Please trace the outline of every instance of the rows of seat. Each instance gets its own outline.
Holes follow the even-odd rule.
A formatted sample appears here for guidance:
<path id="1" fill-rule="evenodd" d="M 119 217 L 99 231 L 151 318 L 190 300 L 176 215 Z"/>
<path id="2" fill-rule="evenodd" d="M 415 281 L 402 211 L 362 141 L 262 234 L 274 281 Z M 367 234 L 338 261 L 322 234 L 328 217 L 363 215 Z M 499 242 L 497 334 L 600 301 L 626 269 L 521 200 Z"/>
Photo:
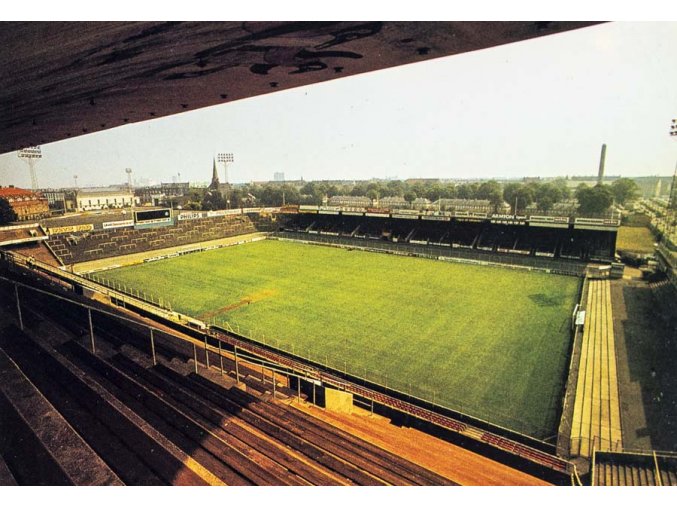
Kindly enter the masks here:
<path id="1" fill-rule="evenodd" d="M 213 483 L 200 467 L 190 466 L 190 456 L 179 450 L 141 418 L 62 356 L 48 346 L 39 344 L 17 328 L 13 328 L 7 333 L 3 333 L 2 348 L 49 402 L 87 444 L 125 484 L 150 485 L 173 484 L 196 485 Z M 19 469 L 27 451 L 20 448 L 14 455 L 19 462 L 14 468 Z M 28 479 L 28 483 L 38 484 L 43 483 L 44 477 Z M 34 432 L 39 432 L 40 428 L 35 428 Z"/>
<path id="2" fill-rule="evenodd" d="M 501 224 L 484 221 L 479 222 L 458 220 L 444 221 L 420 219 L 374 218 L 345 215 L 300 214 L 288 217 L 284 225 L 286 231 L 301 233 L 325 234 L 366 239 L 389 240 L 393 242 L 432 245 L 439 245 L 492 252 L 510 253 L 516 255 L 574 259 L 583 261 L 596 260 L 607 260 L 612 257 L 613 247 L 612 235 L 580 229 L 532 227 Z"/>
<path id="3" fill-rule="evenodd" d="M 14 472 L 10 471 L 4 460 L 0 458 L 0 484 L 9 485 L 18 481 L 57 485 L 122 485 L 121 480 L 116 475 L 80 437 L 24 374 L 4 350 L 0 347 L 0 409 L 3 431 L 0 440 L 0 453 L 5 453 L 13 464 Z M 13 452 L 18 446 L 23 449 L 23 459 L 17 459 L 17 453 Z M 33 473 L 36 468 L 42 470 L 38 477 Z"/>
<path id="4" fill-rule="evenodd" d="M 3 338 L 2 346 L 31 381 L 85 442 L 125 484 L 284 484 L 288 485 L 319 484 L 325 485 L 358 484 L 369 485 L 452 484 L 445 478 L 318 420 L 314 420 L 292 408 L 258 398 L 237 388 L 228 388 L 204 377 L 186 374 L 195 367 L 183 354 L 172 353 L 171 348 L 157 353 L 158 364 L 154 367 L 147 354 L 147 342 L 133 330 L 123 333 L 113 326 L 105 332 L 96 326 L 97 355 L 84 347 L 88 340 L 77 328 L 82 322 L 76 317 L 72 325 L 62 326 L 71 319 L 63 312 L 34 315 L 27 309 L 25 313 L 32 329 L 28 334 L 14 328 Z"/>
<path id="5" fill-rule="evenodd" d="M 507 253 L 499 251 L 481 250 L 464 243 L 458 243 L 452 238 L 451 248 L 449 245 L 450 237 L 442 235 L 443 242 L 429 241 L 423 241 L 419 244 L 415 243 L 398 241 L 386 241 L 375 239 L 367 239 L 349 235 L 339 236 L 316 234 L 299 231 L 290 227 L 286 227 L 275 233 L 271 237 L 314 243 L 363 249 L 370 251 L 405 253 L 432 258 L 438 257 L 464 259 L 473 262 L 485 262 L 517 266 L 529 269 L 546 269 L 553 273 L 576 276 L 584 276 L 587 263 L 570 259 L 564 260 L 539 255 L 540 247 L 534 246 L 533 250 L 534 256 L 516 253 Z M 417 232 L 419 228 L 412 228 L 411 231 Z"/>
<path id="6" fill-rule="evenodd" d="M 58 257 L 67 264 L 123 255 L 213 240 L 236 235 L 255 232 L 256 227 L 248 215 L 234 215 L 228 216 L 179 221 L 176 225 L 143 229 L 126 228 L 91 231 L 83 234 L 67 234 L 51 236 L 47 242 Z"/>
<path id="7" fill-rule="evenodd" d="M 620 450 L 622 440 L 614 334 L 609 280 L 590 280 L 585 308 L 586 314 L 582 339 L 571 435 L 571 454 L 590 457 L 594 449 L 604 451 Z"/>

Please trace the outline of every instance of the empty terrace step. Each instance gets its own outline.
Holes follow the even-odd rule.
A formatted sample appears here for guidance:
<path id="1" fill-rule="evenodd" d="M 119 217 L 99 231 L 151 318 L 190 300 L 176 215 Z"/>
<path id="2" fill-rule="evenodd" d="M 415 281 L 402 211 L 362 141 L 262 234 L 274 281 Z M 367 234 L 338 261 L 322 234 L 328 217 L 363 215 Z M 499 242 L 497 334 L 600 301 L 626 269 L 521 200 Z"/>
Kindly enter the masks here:
<path id="1" fill-rule="evenodd" d="M 677 486 L 677 474 L 672 470 L 667 470 L 661 469 L 661 478 L 664 485 L 671 486 Z"/>
<path id="2" fill-rule="evenodd" d="M 2 349 L 0 349 L 0 409 L 2 413 L 3 445 L 2 453 L 10 458 L 14 468 L 24 484 L 64 485 L 123 485 L 122 481 L 86 443 L 44 397 Z M 4 475 L 0 469 L 0 485 Z"/>
<path id="3" fill-rule="evenodd" d="M 190 378 L 217 394 L 233 397 L 259 415 L 282 424 L 287 423 L 286 427 L 300 435 L 314 435 L 319 443 L 323 439 L 326 443 L 333 444 L 346 451 L 344 458 L 348 459 L 357 457 L 362 460 L 366 460 L 383 469 L 388 470 L 399 476 L 407 482 L 423 485 L 452 485 L 452 482 L 426 469 L 408 461 L 320 420 L 311 417 L 292 408 L 263 401 L 239 389 L 227 389 L 199 375 L 189 374 Z"/>
<path id="4" fill-rule="evenodd" d="M 34 354 L 33 350 L 22 347 L 20 341 L 14 340 L 10 346 L 5 345 L 5 349 L 12 357 L 41 392 L 58 411 L 66 418 L 69 423 L 126 484 L 141 485 L 161 485 L 166 483 L 160 480 L 118 436 L 106 425 L 94 416 L 83 404 L 82 399 L 63 386 L 50 374 L 48 361 L 43 361 L 40 354 Z M 48 363 L 43 366 L 39 363 Z"/>
<path id="5" fill-rule="evenodd" d="M 93 355 L 75 342 L 68 342 L 62 346 L 63 351 L 82 368 L 87 370 L 95 380 L 103 385 L 176 445 L 229 485 L 274 484 L 274 477 L 265 476 L 251 463 L 206 428 L 201 426 L 195 421 L 178 411 L 169 400 L 158 397 L 109 363 Z"/>
<path id="6" fill-rule="evenodd" d="M 121 477 L 126 470 L 125 461 L 138 472 L 133 477 L 139 479 L 139 483 L 158 483 L 158 478 L 166 484 L 189 485 L 223 484 L 220 480 L 172 443 L 116 398 L 51 347 L 35 341 L 14 327 L 11 340 L 4 340 L 4 347 L 17 362 L 35 384 L 35 378 L 40 382 L 39 389 L 61 400 L 64 405 L 62 414 L 67 417 L 71 415 L 71 406 L 77 410 L 76 414 L 85 420 L 77 419 L 83 430 L 89 432 L 88 443 L 106 448 L 119 465 L 114 471 Z M 127 454 L 117 456 L 118 446 L 111 447 L 99 433 L 100 429 L 122 442 L 122 448 Z M 99 453 L 103 460 L 108 460 L 108 456 Z M 152 470 L 152 475 L 148 475 L 147 469 Z"/>
<path id="7" fill-rule="evenodd" d="M 245 395 L 239 389 L 235 388 L 224 390 L 200 376 L 192 374 L 188 377 L 194 383 L 193 388 L 203 392 L 208 389 L 212 400 L 219 405 L 219 399 L 225 402 L 234 402 L 277 427 L 285 428 L 288 432 L 325 451 L 384 481 L 389 484 L 398 485 L 417 484 L 416 480 L 396 466 L 370 453 L 365 453 L 345 441 L 329 438 L 329 431 L 322 435 L 315 431 L 308 431 L 305 422 L 294 421 L 281 417 L 278 411 L 280 407 Z"/>
<path id="8" fill-rule="evenodd" d="M 329 469 L 324 468 L 318 463 L 308 464 L 308 460 L 302 458 L 291 449 L 285 443 L 261 434 L 255 426 L 239 417 L 239 411 L 231 412 L 216 409 L 211 403 L 184 386 L 180 379 L 186 379 L 180 374 L 173 380 L 158 374 L 156 368 L 148 369 L 141 367 L 122 355 L 116 355 L 113 360 L 127 371 L 131 371 L 136 377 L 144 382 L 147 387 L 152 388 L 159 394 L 173 398 L 175 404 L 182 404 L 190 413 L 198 415 L 221 427 L 216 431 L 226 439 L 229 435 L 240 440 L 257 452 L 286 469 L 280 472 L 281 480 L 288 474 L 287 470 L 297 475 L 307 482 L 319 485 L 331 485 L 350 484 L 350 481 L 341 478 Z"/>
<path id="9" fill-rule="evenodd" d="M 309 484 L 328 485 L 339 483 L 330 481 L 317 471 L 292 457 L 288 450 L 256 434 L 247 424 L 236 417 L 228 418 L 209 407 L 208 403 L 193 393 L 185 391 L 178 385 L 172 383 L 160 376 L 150 367 L 146 368 L 122 355 L 118 354 L 112 358 L 115 364 L 151 392 L 167 400 L 171 400 L 172 405 L 193 420 L 205 427 L 209 427 L 211 432 L 256 467 L 260 475 L 265 476 L 261 483 L 292 485 L 305 485 Z"/>
<path id="10" fill-rule="evenodd" d="M 0 455 L 0 487 L 5 486 L 14 486 L 18 485 L 14 476 L 8 467 L 2 455 Z"/>
<path id="11" fill-rule="evenodd" d="M 173 381 L 189 389 L 194 393 L 202 396 L 210 402 L 211 406 L 224 414 L 236 415 L 269 437 L 282 443 L 299 453 L 355 484 L 364 485 L 382 485 L 387 482 L 374 476 L 355 465 L 339 458 L 332 453 L 287 430 L 286 427 L 275 424 L 261 417 L 233 400 L 209 392 L 197 383 L 158 363 L 154 369 Z"/>

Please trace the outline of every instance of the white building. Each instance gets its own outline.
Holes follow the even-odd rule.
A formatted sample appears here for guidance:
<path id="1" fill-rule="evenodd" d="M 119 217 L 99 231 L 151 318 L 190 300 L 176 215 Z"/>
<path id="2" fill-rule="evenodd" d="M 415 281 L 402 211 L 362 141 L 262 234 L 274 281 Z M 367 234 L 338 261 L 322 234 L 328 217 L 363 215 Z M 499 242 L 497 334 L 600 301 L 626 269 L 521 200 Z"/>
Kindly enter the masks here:
<path id="1" fill-rule="evenodd" d="M 108 209 L 114 209 L 126 207 L 130 207 L 135 204 L 138 204 L 138 200 L 130 190 L 124 189 L 109 189 L 95 190 L 79 190 L 76 197 L 78 210 L 84 211 Z"/>

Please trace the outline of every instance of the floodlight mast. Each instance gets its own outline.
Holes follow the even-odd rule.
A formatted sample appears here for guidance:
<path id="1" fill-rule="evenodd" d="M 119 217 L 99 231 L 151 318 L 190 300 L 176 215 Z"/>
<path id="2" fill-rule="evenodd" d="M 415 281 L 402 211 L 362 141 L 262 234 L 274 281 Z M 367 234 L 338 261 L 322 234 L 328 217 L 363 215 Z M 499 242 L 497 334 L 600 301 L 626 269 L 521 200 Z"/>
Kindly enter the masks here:
<path id="1" fill-rule="evenodd" d="M 127 185 L 129 190 L 133 189 L 132 188 L 132 179 L 131 175 L 132 173 L 132 169 L 130 168 L 126 168 L 125 171 L 127 175 Z"/>
<path id="2" fill-rule="evenodd" d="M 669 241 L 674 242 L 675 227 L 677 226 L 677 163 L 676 163 L 669 195 L 667 209 L 668 231 Z M 677 139 L 677 119 L 672 119 L 671 121 L 670 136 Z M 664 241 L 665 239 L 665 231 L 664 233 Z"/>
<path id="3" fill-rule="evenodd" d="M 37 177 L 35 169 L 35 165 L 38 159 L 42 158 L 40 146 L 35 146 L 22 149 L 17 152 L 17 156 L 28 163 L 31 180 L 32 191 L 36 191 L 38 188 L 38 184 Z"/>
<path id="4" fill-rule="evenodd" d="M 230 163 L 234 162 L 234 157 L 233 153 L 219 153 L 217 156 L 217 161 L 224 164 L 224 166 L 225 178 L 224 183 L 228 183 L 228 170 L 227 165 L 230 161 Z"/>
<path id="5" fill-rule="evenodd" d="M 227 164 L 230 162 L 234 162 L 234 157 L 233 153 L 219 153 L 217 156 L 217 161 L 224 164 L 224 168 L 225 178 L 224 182 L 226 190 L 226 207 L 230 210 L 230 200 L 228 182 L 229 184 L 228 177 L 228 168 Z"/>

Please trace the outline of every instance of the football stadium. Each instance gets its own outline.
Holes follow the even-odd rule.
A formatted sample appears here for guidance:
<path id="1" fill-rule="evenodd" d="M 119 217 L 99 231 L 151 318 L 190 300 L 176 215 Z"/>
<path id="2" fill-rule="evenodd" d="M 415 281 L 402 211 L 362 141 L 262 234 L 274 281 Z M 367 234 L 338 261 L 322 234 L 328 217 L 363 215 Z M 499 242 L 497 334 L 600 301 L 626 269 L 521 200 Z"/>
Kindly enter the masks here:
<path id="1" fill-rule="evenodd" d="M 129 168 L 127 185 L 102 189 L 77 189 L 59 191 L 0 187 L 0 198 L 15 215 L 0 230 L 0 485 L 561 485 L 677 485 L 677 378 L 674 373 L 677 285 L 675 176 L 666 196 L 662 178 L 646 184 L 651 196 L 642 198 L 636 183 L 628 197 L 612 193 L 632 181 L 605 175 L 605 143 L 592 189 L 575 178 L 465 181 L 387 180 L 283 183 L 284 179 L 238 187 L 227 180 L 232 153 L 212 157 L 211 182 L 198 187 L 178 182 L 134 188 Z M 411 63 L 436 47 L 450 54 L 581 28 L 588 23 L 498 23 L 485 25 L 486 35 L 450 43 L 446 31 L 468 27 L 462 23 L 348 23 L 228 25 L 230 42 L 242 51 L 267 51 L 270 62 L 288 53 L 270 50 L 285 35 L 307 46 L 290 80 L 266 88 L 293 87 L 316 82 L 302 57 L 348 58 L 332 46 L 363 52 L 348 74 Z M 161 46 L 165 33 L 194 35 L 185 54 L 201 49 L 224 24 L 110 23 L 95 27 L 130 50 L 109 55 L 96 65 L 111 65 L 107 79 L 113 80 L 148 37 Z M 165 86 L 194 98 L 214 85 L 210 72 L 183 71 L 168 65 L 136 76 L 145 95 Z M 12 142 L 0 147 L 30 161 L 31 177 L 41 148 L 24 146 L 27 136 L 17 119 Z M 248 75 L 232 80 L 250 84 L 274 69 L 245 59 Z M 6 26 L 17 37 L 36 37 L 31 23 Z M 52 64 L 62 69 L 61 55 L 74 49 L 55 47 Z M 64 137 L 59 125 L 43 132 L 47 141 Z M 228 92 L 242 98 L 260 94 L 245 87 Z M 584 206 L 589 195 L 606 202 L 600 209 Z M 220 183 L 217 162 L 226 170 L 226 183 Z M 392 62 L 372 57 L 391 50 Z M 62 29 L 95 30 L 87 23 Z M 419 51 L 409 51 L 407 41 L 419 41 Z M 107 115 L 115 105 L 107 105 L 93 115 Z M 223 72 L 240 72 L 224 63 Z"/>
<path id="2" fill-rule="evenodd" d="M 241 334 L 315 362 L 414 395 L 422 399 L 543 438 L 557 434 L 557 403 L 564 381 L 572 312 L 577 300 L 580 282 L 577 278 L 478 266 L 472 266 L 430 260 L 277 241 L 264 241 L 104 272 L 105 284 L 126 287 L 131 293 L 140 288 L 159 295 L 164 280 L 177 280 L 178 287 L 166 296 L 166 304 L 180 313 L 211 322 L 223 328 L 239 329 Z M 481 317 L 492 313 L 501 326 Z M 519 375 L 521 368 L 528 368 L 532 376 Z"/>

